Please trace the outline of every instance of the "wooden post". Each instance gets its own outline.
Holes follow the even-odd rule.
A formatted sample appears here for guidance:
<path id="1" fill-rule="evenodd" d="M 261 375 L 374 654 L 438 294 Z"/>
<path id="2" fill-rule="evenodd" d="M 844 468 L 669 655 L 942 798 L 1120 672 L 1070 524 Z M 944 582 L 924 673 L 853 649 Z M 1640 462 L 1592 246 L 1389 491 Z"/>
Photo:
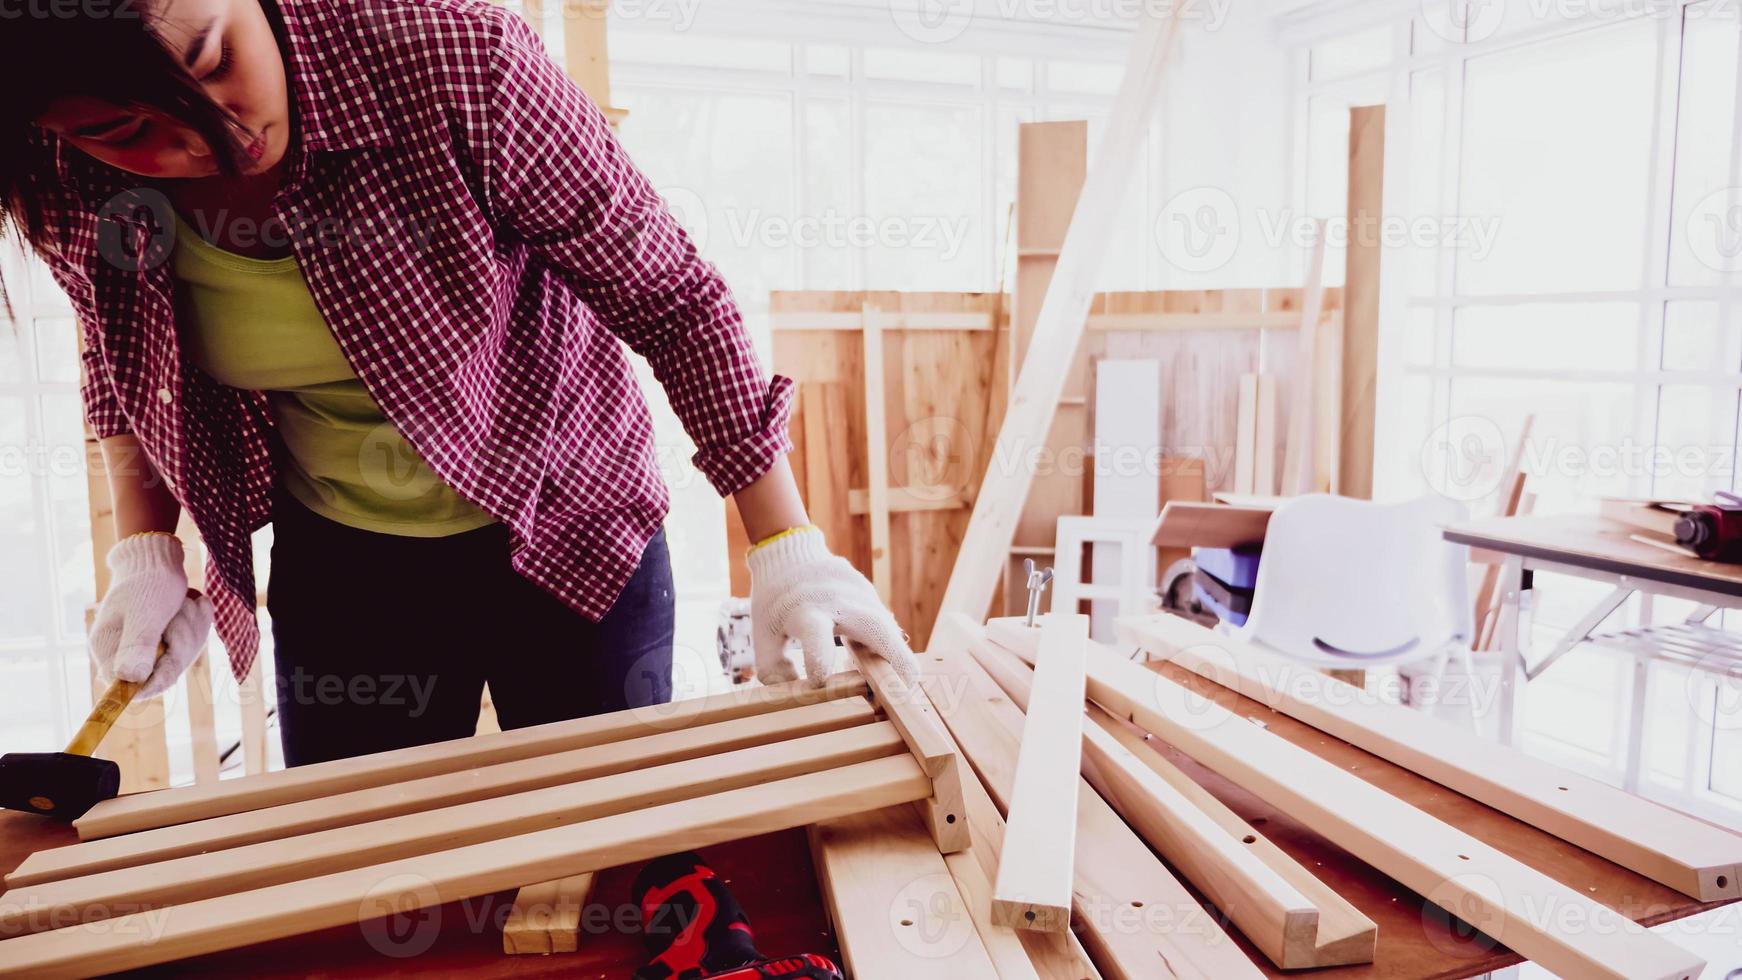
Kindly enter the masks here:
<path id="1" fill-rule="evenodd" d="M 870 301 L 862 306 L 861 336 L 862 340 L 867 475 L 871 548 L 872 580 L 880 599 L 888 606 L 892 595 L 890 541 L 888 447 L 885 383 L 885 361 L 880 310 Z M 822 447 L 807 447 L 807 460 L 824 451 Z"/>
<path id="2" fill-rule="evenodd" d="M 1382 193 L 1384 158 L 1385 106 L 1352 107 L 1349 134 L 1349 168 L 1347 210 L 1349 228 L 1346 256 L 1341 384 L 1340 493 L 1368 500 L 1372 497 L 1376 406 L 1376 389 L 1380 302 Z"/>

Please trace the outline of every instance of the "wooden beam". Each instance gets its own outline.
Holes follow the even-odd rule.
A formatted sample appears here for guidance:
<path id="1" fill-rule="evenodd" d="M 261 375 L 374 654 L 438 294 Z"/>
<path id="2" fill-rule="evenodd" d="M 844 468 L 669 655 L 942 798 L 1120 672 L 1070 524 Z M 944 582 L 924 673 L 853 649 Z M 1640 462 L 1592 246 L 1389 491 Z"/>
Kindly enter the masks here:
<path id="1" fill-rule="evenodd" d="M 166 793 L 125 796 L 100 803 L 74 824 L 83 841 L 330 795 L 368 787 L 596 745 L 701 724 L 707 724 L 867 693 L 864 682 L 854 674 L 832 676 L 825 687 L 813 688 L 803 679 L 773 686 L 738 689 L 725 694 L 532 727 L 316 764 Z"/>
<path id="2" fill-rule="evenodd" d="M 1742 863 L 1742 837 L 1599 781 L 1580 776 L 1412 709 L 1386 703 L 1373 695 L 1350 691 L 1319 674 L 1172 617 L 1133 617 L 1118 624 L 1121 638 L 1363 749 L 1703 902 L 1742 898 L 1737 879 Z"/>
<path id="3" fill-rule="evenodd" d="M 1252 372 L 1240 375 L 1236 401 L 1236 420 L 1233 492 L 1239 494 L 1255 494 L 1255 471 L 1257 455 L 1256 439 L 1258 402 L 1257 385 L 1258 376 Z"/>
<path id="4" fill-rule="evenodd" d="M 968 506 L 963 491 L 957 488 L 938 486 L 918 486 L 914 487 L 888 487 L 887 512 L 894 513 L 952 510 Z M 869 490 L 855 489 L 849 490 L 848 505 L 849 513 L 856 516 L 870 514 L 870 501 Z"/>
<path id="5" fill-rule="evenodd" d="M 1372 962 L 1378 933 L 1374 923 L 1145 743 L 1144 738 L 1092 703 L 1084 736 L 1084 774 L 1090 784 L 1173 866 L 1179 870 L 1280 969 L 1302 969 Z M 986 640 L 970 647 L 976 659 L 1019 707 L 1026 707 L 1035 677 L 1014 653 Z"/>
<path id="6" fill-rule="evenodd" d="M 1284 808 L 1333 843 L 1509 947 L 1559 975 L 1620 980 L 1695 980 L 1705 962 L 1666 938 L 1649 932 L 1623 915 L 1385 792 L 1375 785 L 1198 696 L 1170 680 L 1097 644 L 1088 653 L 1089 696 L 1111 713 L 1143 727 L 1273 806 Z M 1020 622 L 1000 621 L 989 625 L 989 636 L 1026 659 L 1034 658 L 1033 644 Z"/>
<path id="7" fill-rule="evenodd" d="M 940 853 L 954 853 L 967 849 L 971 842 L 967 816 L 963 806 L 961 761 L 957 750 L 924 689 L 908 686 L 884 659 L 850 644 L 850 649 L 879 706 L 894 725 L 933 783 L 933 793 L 922 803 L 921 812 Z"/>
<path id="8" fill-rule="evenodd" d="M 1077 789 L 1080 779 L 1084 691 L 1083 652 L 1089 638 L 1089 621 L 1084 615 L 1050 616 L 1038 639 L 1040 653 L 1035 684 L 1042 693 L 1027 710 L 1007 817 L 1005 848 L 994 890 L 993 915 L 996 922 L 1018 928 L 1061 933 L 1069 928 L 1076 840 Z"/>
<path id="9" fill-rule="evenodd" d="M 1300 321 L 1299 313 L 1280 311 L 1251 313 L 1190 312 L 1168 313 L 1092 313 L 1088 315 L 1087 328 L 1092 331 L 1155 332 L 1220 330 L 1292 330 L 1298 328 Z"/>
<path id="10" fill-rule="evenodd" d="M 1274 507 L 1252 506 L 1173 500 L 1164 504 L 1151 542 L 1160 547 L 1208 547 L 1231 548 L 1263 542 Z"/>
<path id="11" fill-rule="evenodd" d="M 814 862 L 848 974 L 858 977 L 885 977 L 917 980 L 1001 980 L 969 916 L 966 903 L 918 816 L 909 808 L 901 807 L 857 814 L 807 828 Z"/>
<path id="12" fill-rule="evenodd" d="M 1105 129 L 1105 136 L 1075 210 L 997 439 L 998 447 L 1019 452 L 1044 443 L 1080 341 L 1116 219 L 1150 131 L 1179 20 L 1170 14 L 1158 16 L 1146 8 L 1147 19 L 1134 40 L 1124 79 Z M 940 615 L 959 613 L 980 619 L 990 606 L 1034 475 L 1030 467 L 997 465 L 988 466 L 942 602 Z"/>
<path id="13" fill-rule="evenodd" d="M 847 453 L 828 451 L 831 442 L 848 428 L 847 386 L 839 382 L 806 382 L 801 385 L 802 423 L 806 451 L 803 458 L 806 509 L 812 520 L 825 531 L 825 535 L 838 551 L 845 552 L 851 514 L 850 500 L 842 501 L 839 490 L 850 485 L 851 456 Z M 743 565 L 742 552 L 734 554 L 734 565 Z"/>
<path id="14" fill-rule="evenodd" d="M 993 323 L 992 314 L 980 312 L 916 311 L 883 311 L 879 324 L 883 330 L 924 330 L 991 331 Z M 771 331 L 860 331 L 863 325 L 862 313 L 856 312 L 819 312 L 771 312 L 768 317 Z"/>
<path id="15" fill-rule="evenodd" d="M 1169 977 L 1255 980 L 1262 973 L 1099 795 L 1079 783 L 1073 923 L 1086 949 L 1105 976 L 1118 980 L 1156 980 Z M 996 804 L 1007 806 L 1014 781 L 1023 716 L 970 655 L 960 652 L 925 658 L 927 688 L 956 741 Z M 1056 936 L 1024 930 L 1023 936 Z M 976 834 L 984 823 L 975 816 Z M 1011 850 L 999 843 L 1000 855 Z"/>
<path id="16" fill-rule="evenodd" d="M 862 342 L 865 426 L 867 445 L 866 465 L 869 488 L 867 492 L 871 548 L 872 581 L 881 600 L 887 607 L 892 597 L 892 572 L 891 567 L 888 450 L 885 379 L 885 361 L 880 309 L 868 301 L 862 308 Z"/>
<path id="17" fill-rule="evenodd" d="M 1325 244 L 1324 222 L 1315 220 L 1312 250 L 1307 264 L 1304 303 L 1299 315 L 1299 326 L 1291 380 L 1292 391 L 1282 475 L 1282 492 L 1286 495 L 1309 493 L 1319 489 L 1314 486 L 1315 439 L 1318 429 L 1316 408 L 1318 403 L 1317 381 L 1323 289 L 1322 285 Z"/>
<path id="18" fill-rule="evenodd" d="M 1355 106 L 1350 109 L 1347 210 L 1348 229 L 1345 265 L 1343 339 L 1341 355 L 1341 420 L 1339 446 L 1339 493 L 1367 500 L 1372 497 L 1378 362 L 1382 242 L 1385 106 Z"/>
<path id="19" fill-rule="evenodd" d="M 971 830 L 971 848 L 943 857 L 1001 980 L 1101 980 L 1101 976 L 1073 933 L 1048 933 L 1015 929 L 994 922 L 991 909 L 993 882 L 997 874 L 1004 838 L 1004 819 L 971 768 L 962 771 L 964 806 Z M 938 622 L 928 654 L 922 655 L 922 663 L 929 664 L 935 659 L 966 656 L 967 645 L 978 640 L 984 629 L 960 616 Z"/>
<path id="20" fill-rule="evenodd" d="M 10 888 L 288 837 L 539 789 L 683 760 L 706 758 L 722 752 L 866 724 L 874 718 L 868 701 L 852 698 L 504 763 L 317 798 L 36 852 L 5 880 Z"/>
<path id="21" fill-rule="evenodd" d="M 0 896 L 0 934 L 40 931 L 73 922 L 98 920 L 125 911 L 184 903 L 577 822 L 902 753 L 905 746 L 891 725 L 879 723 L 766 745 L 760 745 L 455 805 L 297 835 L 287 835 L 215 852 L 203 852 L 13 889 Z"/>
<path id="22" fill-rule="evenodd" d="M 0 976 L 50 980 L 83 977 L 126 970 L 361 922 L 551 879 L 647 860 L 666 853 L 694 849 L 923 799 L 931 792 L 931 781 L 913 758 L 904 754 L 541 831 L 180 905 L 172 916 L 148 911 L 118 917 L 97 928 L 76 926 L 6 940 Z"/>
<path id="23" fill-rule="evenodd" d="M 508 954 L 539 954 L 577 951 L 579 947 L 582 915 L 592 888 L 594 873 L 587 873 L 522 887 L 518 890 L 502 931 L 504 952 Z"/>

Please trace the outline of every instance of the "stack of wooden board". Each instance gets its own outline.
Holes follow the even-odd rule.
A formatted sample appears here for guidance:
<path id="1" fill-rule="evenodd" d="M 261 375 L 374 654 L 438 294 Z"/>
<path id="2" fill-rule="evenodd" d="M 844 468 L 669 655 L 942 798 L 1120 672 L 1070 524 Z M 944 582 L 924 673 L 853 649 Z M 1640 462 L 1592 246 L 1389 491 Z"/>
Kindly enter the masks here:
<path id="1" fill-rule="evenodd" d="M 1537 870 L 1511 854 L 1394 796 L 1385 788 L 1227 709 L 1213 693 L 1192 689 L 1103 645 L 1082 643 L 1087 715 L 1080 728 L 1058 725 L 1060 739 L 1080 742 L 1085 787 L 1075 832 L 1078 885 L 1105 860 L 1100 842 L 1134 830 L 1200 891 L 1272 964 L 1284 968 L 1354 962 L 1373 953 L 1372 923 L 1156 752 L 1161 743 L 1265 803 L 1306 823 L 1325 839 L 1517 952 L 1564 976 L 1693 979 L 1705 966 L 1700 958 L 1591 898 L 1583 888 Z M 1154 616 L 1120 620 L 1122 640 L 1144 646 L 1240 695 L 1244 695 L 1694 899 L 1717 902 L 1737 899 L 1742 837 L 1460 731 L 1433 718 L 1388 703 L 1174 617 Z M 1019 620 L 995 620 L 983 631 L 954 616 L 927 661 L 932 691 L 965 755 L 996 794 L 1011 749 L 987 733 L 1022 731 L 1019 706 L 1056 696 L 1025 664 L 1046 662 L 1050 617 L 1034 628 Z M 1227 976 L 1188 958 L 1202 950 L 1174 950 L 1206 975 Z M 1124 822 L 1092 814 L 1109 805 Z M 1028 727 L 1022 747 L 1044 735 Z M 1005 861 L 1021 860 L 1006 840 Z"/>
<path id="2" fill-rule="evenodd" d="M 202 786 L 126 796 L 101 804 L 75 823 L 81 843 L 34 853 L 8 877 L 0 906 L 0 976 L 86 976 L 156 964 L 546 881 L 584 888 L 574 876 L 778 830 L 847 821 L 860 830 L 851 842 L 828 838 L 819 843 L 843 937 L 871 932 L 855 899 L 869 878 L 852 870 L 856 847 L 895 848 L 911 868 L 932 865 L 941 876 L 925 897 L 963 904 L 941 855 L 969 851 L 970 823 L 956 751 L 922 692 L 908 689 L 883 660 L 862 657 L 862 673 L 841 674 L 817 689 L 801 682 L 365 756 Z M 994 977 L 978 940 L 942 955 L 918 941 L 914 948 L 960 968 L 953 976 Z M 861 940 L 874 964 L 885 954 L 876 942 Z M 852 818 L 892 808 L 865 826 Z M 561 884 L 544 902 L 562 902 Z"/>

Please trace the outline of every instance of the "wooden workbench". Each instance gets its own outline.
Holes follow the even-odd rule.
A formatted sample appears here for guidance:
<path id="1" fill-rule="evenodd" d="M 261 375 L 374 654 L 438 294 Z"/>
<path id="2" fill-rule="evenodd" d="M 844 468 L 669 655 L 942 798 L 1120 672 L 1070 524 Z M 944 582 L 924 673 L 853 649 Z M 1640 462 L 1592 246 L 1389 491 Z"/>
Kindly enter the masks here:
<path id="1" fill-rule="evenodd" d="M 537 976 L 623 980 L 642 960 L 639 936 L 608 929 L 583 940 L 581 952 L 548 956 L 506 956 L 501 951 L 500 924 L 513 895 L 505 893 L 408 915 L 388 929 L 382 919 L 367 931 L 348 927 L 170 964 L 149 976 L 376 977 L 386 970 L 378 945 L 402 954 L 388 965 L 395 975 Z M 1378 925 L 1378 949 L 1374 964 L 1287 974 L 1326 980 L 1419 980 L 1475 976 L 1519 962 L 1518 956 L 1451 920 L 1410 891 L 1325 841 L 1302 823 L 1250 796 L 1169 747 L 1163 753 L 1294 858 L 1331 885 Z M 1179 668 L 1156 663 L 1154 669 L 1241 714 L 1510 855 L 1650 926 L 1723 905 L 1700 903 Z M 705 854 L 731 885 L 752 919 L 761 949 L 770 954 L 837 951 L 826 922 L 803 832 L 792 831 L 710 848 Z M 0 811 L 0 872 L 9 871 L 34 850 L 75 841 L 73 831 L 29 815 Z M 592 901 L 627 906 L 634 867 L 603 873 Z M 1281 976 L 1235 931 L 1234 939 L 1271 976 Z"/>

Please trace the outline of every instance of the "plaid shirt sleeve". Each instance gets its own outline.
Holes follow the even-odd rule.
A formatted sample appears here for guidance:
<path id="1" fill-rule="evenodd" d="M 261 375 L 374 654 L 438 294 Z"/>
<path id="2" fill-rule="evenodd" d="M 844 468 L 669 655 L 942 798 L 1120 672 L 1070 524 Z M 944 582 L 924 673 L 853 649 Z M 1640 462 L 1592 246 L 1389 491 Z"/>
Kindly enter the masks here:
<path id="1" fill-rule="evenodd" d="M 599 109 L 546 57 L 538 37 L 517 16 L 501 15 L 502 35 L 492 56 L 484 169 L 485 200 L 499 226 L 521 238 L 562 277 L 603 324 L 648 361 L 698 450 L 694 462 L 722 495 L 732 494 L 765 473 L 792 446 L 787 431 L 795 391 L 790 379 L 765 375 L 728 286 L 713 265 L 703 259 L 646 178 L 631 162 Z"/>
<path id="2" fill-rule="evenodd" d="M 121 409 L 109 368 L 100 356 L 95 326 L 97 322 L 95 307 L 89 288 L 63 274 L 59 267 L 51 264 L 51 271 L 74 307 L 82 338 L 80 355 L 82 367 L 80 388 L 85 419 L 97 439 L 132 433 L 131 426 Z"/>

